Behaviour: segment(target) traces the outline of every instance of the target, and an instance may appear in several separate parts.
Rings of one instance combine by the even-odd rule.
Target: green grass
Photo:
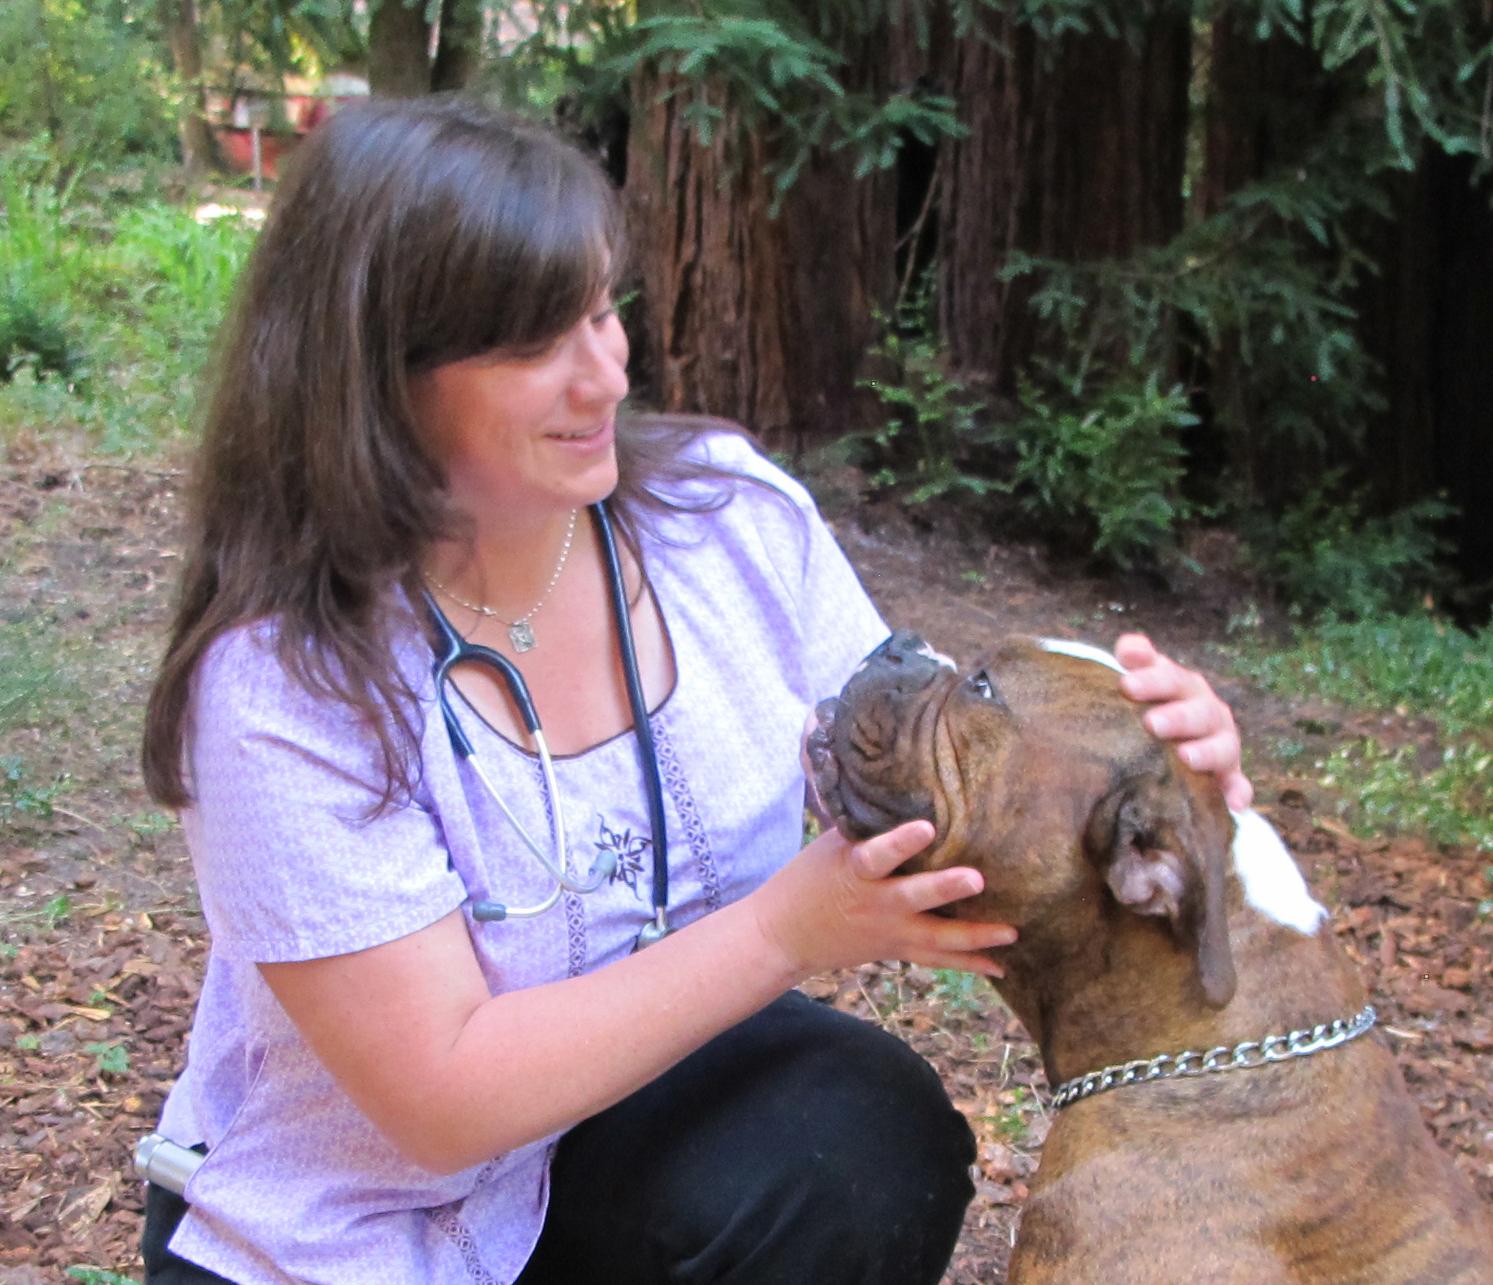
[[[1297,695],[1308,694],[1360,708],[1411,713],[1432,720],[1447,734],[1493,730],[1493,627],[1470,635],[1428,613],[1351,621],[1329,620],[1298,633],[1293,645],[1278,652],[1250,651],[1241,658],[1238,669],[1275,691]]]
[[[58,656],[50,631],[30,614],[11,620],[0,619],[0,736],[20,727],[36,725],[72,693],[72,679]],[[0,584],[10,589],[6,577],[0,574]]]
[[[190,208],[151,198],[105,205],[76,186],[58,191],[45,175],[19,173],[0,158],[0,347],[0,440],[25,430],[46,434],[77,429],[101,451],[118,454],[146,454],[190,428],[202,370],[254,233],[233,218],[198,225]]]
[[[1341,791],[1346,800],[1345,816],[1360,834],[1420,832],[1435,843],[1468,845],[1493,852],[1493,747],[1469,739],[1448,744],[1433,767],[1424,768],[1414,745],[1389,749],[1367,736],[1338,749],[1319,765],[1321,784]]]
[[[1428,613],[1351,621],[1331,620],[1298,631],[1292,645],[1276,652],[1250,646],[1236,659],[1236,668],[1268,688],[1284,694],[1325,699],[1353,708],[1427,720],[1435,726],[1438,745],[1429,752],[1414,744],[1387,744],[1370,735],[1339,746],[1315,765],[1320,782],[1340,795],[1344,816],[1361,833],[1409,832],[1422,834],[1434,842],[1493,849],[1493,626],[1471,635]],[[1297,744],[1291,758],[1301,758],[1304,747]]]

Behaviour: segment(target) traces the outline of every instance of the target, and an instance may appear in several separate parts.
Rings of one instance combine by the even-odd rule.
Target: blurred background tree
[[[1177,567],[1186,532],[1201,521],[1238,531],[1261,574],[1309,610],[1351,582],[1355,612],[1399,607],[1433,593],[1470,617],[1485,613],[1493,584],[1493,361],[1493,7],[1484,0],[757,0],[153,0],[10,0],[0,13],[0,141],[16,194],[48,183],[79,219],[83,190],[137,171],[147,196],[226,163],[220,144],[244,95],[302,104],[284,117],[289,147],[332,72],[364,77],[376,95],[461,90],[552,119],[594,151],[621,187],[634,231],[635,291],[628,308],[642,398],[655,406],[738,418],[789,455],[834,449],[865,468],[866,487],[997,529],[1031,530],[1125,566]]]

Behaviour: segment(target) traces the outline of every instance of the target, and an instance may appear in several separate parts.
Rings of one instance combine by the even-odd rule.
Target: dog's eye
[[[969,681],[969,685],[976,695],[983,699],[993,699],[995,695],[994,689],[985,671],[982,670],[971,677]]]

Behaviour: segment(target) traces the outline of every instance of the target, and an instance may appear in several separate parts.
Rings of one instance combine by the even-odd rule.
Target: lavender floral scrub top
[[[311,698],[288,680],[273,656],[271,624],[230,632],[212,647],[197,675],[188,756],[195,801],[183,818],[212,944],[185,1070],[166,1101],[161,1130],[180,1144],[206,1143],[210,1152],[184,1193],[191,1208],[170,1243],[175,1252],[237,1282],[509,1283],[529,1257],[545,1214],[552,1136],[451,1176],[433,1175],[404,1160],[331,1079],[266,987],[255,964],[352,953],[422,929],[473,898],[531,905],[549,893],[548,879],[453,749],[432,702],[425,709],[422,782],[412,802],[367,823],[374,756],[341,707]],[[677,685],[651,715],[669,830],[671,922],[679,927],[750,891],[800,848],[803,794],[798,741],[811,705],[836,690],[887,631],[804,491],[734,435],[720,433],[699,446],[715,464],[770,481],[791,499],[742,483],[722,510],[655,520],[640,549],[676,659]],[[628,732],[555,764],[575,868],[587,869],[600,848],[618,857],[610,884],[524,921],[467,924],[486,979],[495,993],[571,976],[624,957],[650,913],[651,835],[635,738]],[[496,787],[534,836],[549,836],[537,761],[457,706]],[[412,637],[398,660],[430,699],[428,645]]]

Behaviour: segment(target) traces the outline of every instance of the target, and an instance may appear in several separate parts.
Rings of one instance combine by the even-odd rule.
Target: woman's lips
[[[554,433],[546,434],[546,439],[560,444],[566,448],[585,451],[602,449],[610,446],[614,438],[615,418],[610,416],[605,422],[590,429],[566,433]]]

